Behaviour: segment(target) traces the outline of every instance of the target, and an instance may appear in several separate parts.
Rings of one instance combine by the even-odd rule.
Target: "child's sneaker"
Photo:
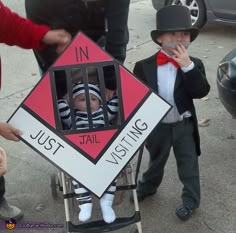
[[[0,204],[0,219],[5,220],[10,220],[8,219],[12,218],[16,220],[18,220],[22,218],[23,216],[23,214],[21,210],[17,207],[9,205],[7,201],[4,199]]]

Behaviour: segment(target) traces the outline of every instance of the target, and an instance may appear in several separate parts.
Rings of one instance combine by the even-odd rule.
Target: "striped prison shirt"
[[[71,129],[72,125],[71,113],[70,108],[68,103],[65,99],[61,99],[59,100],[58,101],[58,108],[60,117],[62,122],[66,128],[67,129]],[[78,109],[74,109],[75,120],[76,124],[76,129],[88,129],[89,127],[88,113],[86,112],[79,111]],[[108,120],[110,121],[115,118],[118,112],[118,98],[115,94],[107,103],[107,108]],[[93,128],[95,128],[104,127],[105,125],[104,111],[102,106],[100,106],[97,111],[90,113],[92,114]]]

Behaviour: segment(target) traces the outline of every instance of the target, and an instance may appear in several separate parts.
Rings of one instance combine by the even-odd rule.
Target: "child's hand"
[[[7,171],[7,167],[6,163],[7,165],[7,160],[5,150],[4,152],[3,148],[0,147],[0,176],[3,176]]]
[[[68,102],[69,102],[69,94],[67,94],[69,93],[65,94],[62,98]]]
[[[179,64],[180,67],[188,67],[191,63],[191,62],[190,58],[186,49],[183,45],[179,44],[177,45],[175,50],[173,50],[173,52],[175,55],[171,57]]]
[[[19,141],[19,139],[20,138],[16,137],[22,134],[21,131],[11,126],[10,124],[1,122],[0,125],[0,135],[6,139],[14,141]]]
[[[106,88],[105,91],[105,92],[106,101],[110,101],[108,100],[112,99],[113,96],[115,92],[115,90],[111,90]]]
[[[57,44],[57,51],[58,53],[62,52],[69,43],[71,40],[71,35],[67,32],[64,30],[51,30],[47,32],[42,40],[43,43],[48,45]]]

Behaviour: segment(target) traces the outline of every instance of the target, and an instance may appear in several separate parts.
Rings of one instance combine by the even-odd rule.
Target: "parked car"
[[[217,73],[217,79],[216,79],[219,97],[219,98],[227,111],[232,115],[232,117],[236,119],[236,48],[235,48],[227,54],[225,56],[219,64],[218,66]]]
[[[189,8],[191,14],[192,24],[195,27],[201,28],[205,25],[206,21],[217,22],[223,22],[231,24],[236,24],[236,0],[152,0],[153,7],[157,10],[161,8],[166,5],[183,5]]]

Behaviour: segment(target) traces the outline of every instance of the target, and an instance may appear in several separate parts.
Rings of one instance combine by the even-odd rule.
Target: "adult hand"
[[[61,29],[57,30],[51,30],[47,32],[42,40],[43,43],[48,45],[57,44],[57,53],[58,53],[62,52],[69,43],[70,43],[71,39],[71,35],[67,32],[64,30]]]
[[[2,176],[6,174],[7,170],[7,161],[6,154],[3,148],[0,147],[0,176]]]
[[[191,62],[190,58],[186,49],[182,44],[179,44],[177,45],[175,50],[173,50],[173,52],[175,55],[171,57],[181,66],[179,67],[188,67],[191,63]]]
[[[14,141],[19,141],[19,138],[16,136],[20,136],[22,134],[21,131],[11,126],[10,124],[6,123],[0,122],[0,135],[6,139]]]

